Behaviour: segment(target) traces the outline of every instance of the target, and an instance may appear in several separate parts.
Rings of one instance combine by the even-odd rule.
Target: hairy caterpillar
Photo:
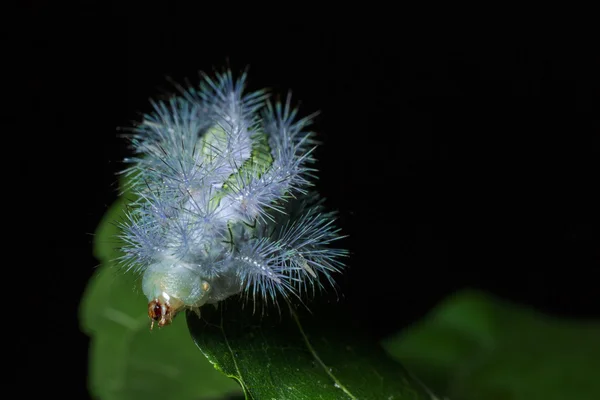
[[[178,312],[187,308],[197,310],[204,304],[214,304],[236,294],[243,294],[252,299],[276,301],[277,295],[294,296],[323,287],[324,281],[333,284],[332,273],[342,271],[347,250],[329,247],[330,243],[341,237],[334,223],[335,213],[325,211],[317,194],[310,191],[314,147],[313,132],[305,130],[314,116],[297,119],[297,108],[292,108],[289,94],[284,104],[270,101],[266,89],[245,94],[246,72],[235,81],[230,70],[212,77],[205,75],[198,88],[179,88],[180,93],[166,101],[152,102],[153,112],[144,116],[143,121],[133,129],[130,138],[134,156],[125,160],[129,165],[123,172],[128,178],[129,188],[136,196],[122,224],[123,255],[120,260],[125,268],[142,274],[142,289],[148,300],[148,316],[161,327],[169,324]]]

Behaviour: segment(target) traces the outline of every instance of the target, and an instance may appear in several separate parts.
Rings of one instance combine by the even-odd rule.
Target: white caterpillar
[[[343,270],[341,258],[347,255],[346,249],[329,248],[330,243],[340,238],[339,231],[333,224],[334,213],[325,212],[317,195],[309,191],[314,149],[313,133],[306,130],[313,116],[296,120],[297,110],[291,108],[289,95],[285,104],[270,102],[265,90],[244,94],[246,74],[235,80],[229,70],[212,79],[206,75],[198,88],[181,89],[181,94],[165,102],[152,102],[154,110],[132,131],[131,142],[136,156],[125,161],[131,164],[124,172],[129,178],[129,190],[137,196],[127,213],[121,238],[124,242],[122,262],[125,267],[143,274],[142,288],[149,301],[148,310],[150,318],[161,326],[169,324],[177,313],[186,308],[197,310],[201,305],[220,302],[230,296],[241,293],[255,300],[275,300],[278,294],[289,297],[324,287],[323,281],[333,284],[332,273]]]

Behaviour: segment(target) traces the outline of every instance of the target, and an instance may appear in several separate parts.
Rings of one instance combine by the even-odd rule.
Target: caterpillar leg
[[[191,310],[196,314],[199,319],[201,318],[201,316],[200,307],[191,307]]]

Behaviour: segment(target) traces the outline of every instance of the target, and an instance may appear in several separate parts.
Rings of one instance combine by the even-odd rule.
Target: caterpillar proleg
[[[314,135],[308,128],[314,116],[299,118],[288,94],[285,102],[272,102],[266,90],[245,93],[246,72],[236,80],[228,69],[211,77],[205,75],[198,87],[179,88],[179,93],[164,101],[152,101],[153,110],[130,133],[133,157],[126,159],[127,167],[123,172],[128,177],[128,190],[137,195],[122,224],[123,255],[120,260],[123,267],[142,275],[142,289],[148,300],[148,316],[161,327],[169,324],[177,313],[185,309],[197,310],[205,304],[215,304],[233,295],[241,294],[251,301],[276,302],[277,296],[297,297],[335,283],[332,274],[343,271],[346,251],[331,244],[342,237],[335,225],[335,213],[326,211],[319,196],[312,190]]]

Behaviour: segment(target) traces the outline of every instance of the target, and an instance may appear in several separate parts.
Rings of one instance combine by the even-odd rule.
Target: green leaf
[[[248,399],[363,399],[391,400],[410,399],[434,399],[421,384],[416,381],[374,341],[359,334],[349,323],[353,318],[342,313],[339,307],[321,307],[315,315],[302,314],[285,317],[276,312],[267,317],[256,315],[249,308],[243,309],[235,297],[219,305],[219,310],[209,305],[202,308],[202,319],[188,312],[187,321],[177,317],[171,326],[150,332],[146,300],[132,274],[119,272],[111,261],[119,257],[116,223],[124,218],[127,195],[122,195],[106,214],[96,233],[94,254],[102,264],[90,282],[81,304],[80,317],[82,328],[91,338],[89,387],[92,395],[102,400],[125,399],[131,400],[174,399],[214,399],[240,392],[240,383]]]
[[[95,241],[95,255],[102,263],[91,280],[82,300],[80,311],[81,329],[91,337],[88,389],[94,398],[105,400],[161,400],[170,399],[185,400],[216,399],[228,394],[240,392],[238,385],[218,372],[195,347],[183,318],[176,319],[168,329],[155,329],[151,332],[147,312],[147,302],[132,274],[117,272],[111,262],[118,254],[115,238],[118,231],[114,223],[122,217],[126,201],[122,198],[110,208],[97,230]]]
[[[390,354],[397,358],[440,393],[445,393],[451,400],[530,400],[534,399],[553,400],[600,400],[600,322],[566,320],[548,316],[534,310],[504,301],[478,291],[464,291],[448,299],[431,312],[429,316],[409,329],[385,341],[384,345]]]
[[[210,361],[226,375],[238,381],[244,389],[247,399],[263,400],[326,399],[396,400],[407,399],[432,399],[425,388],[408,375],[400,364],[392,360],[378,343],[362,335],[349,324],[350,318],[337,307],[317,306],[314,314],[295,312],[270,313],[265,316],[247,307],[243,309],[238,299],[234,298],[220,304],[218,309],[210,306],[204,307],[200,318],[190,311],[187,315],[188,326],[197,345]]]

